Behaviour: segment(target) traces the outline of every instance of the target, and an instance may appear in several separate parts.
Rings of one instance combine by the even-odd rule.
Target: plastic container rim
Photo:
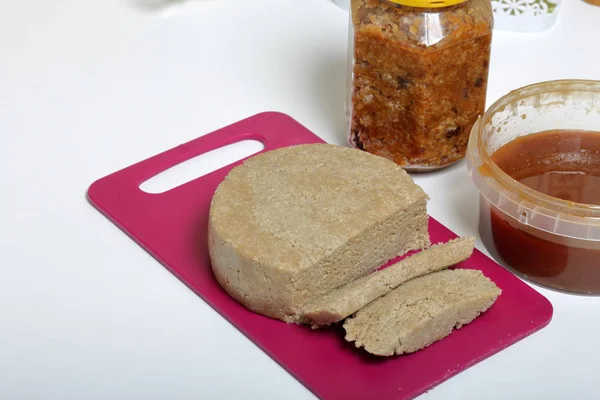
[[[507,107],[523,99],[555,92],[593,92],[600,95],[600,81],[579,79],[574,81],[565,79],[540,82],[524,86],[511,91],[494,102],[483,115],[479,117],[472,129],[469,141],[467,156],[467,165],[472,178],[474,174],[494,181],[505,191],[518,194],[520,203],[526,201],[532,203],[535,207],[535,212],[552,216],[561,215],[569,217],[569,222],[587,225],[600,225],[600,205],[585,204],[564,200],[544,194],[528,187],[512,178],[501,169],[497,164],[492,161],[491,156],[485,148],[483,139],[484,128],[490,121],[493,116]],[[481,194],[490,201],[484,193],[481,179],[473,179]],[[480,170],[481,166],[487,166],[485,175]],[[580,237],[584,239],[591,239],[588,237]],[[514,219],[518,216],[511,215]]]

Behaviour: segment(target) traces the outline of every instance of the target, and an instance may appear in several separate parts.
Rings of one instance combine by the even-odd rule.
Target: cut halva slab
[[[209,218],[209,252],[214,274],[218,282],[232,297],[252,311],[288,322],[301,322],[303,308],[333,290],[368,274],[388,260],[412,250],[426,247],[430,244],[428,235],[427,196],[402,168],[387,159],[358,150],[326,144],[308,144],[279,149],[254,156],[232,170],[218,187],[212,199]]]

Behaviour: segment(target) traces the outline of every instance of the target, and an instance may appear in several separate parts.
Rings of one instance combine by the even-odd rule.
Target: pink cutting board
[[[212,274],[207,249],[207,222],[209,206],[214,190],[234,165],[227,166],[162,194],[148,194],[138,189],[141,184],[158,173],[195,156],[241,140],[254,139],[264,143],[266,151],[297,144],[324,142],[290,117],[279,113],[262,113],[186,143],[100,179],[92,184],[88,192],[91,203],[108,218],[151,254],[184,283],[317,396],[323,399],[373,399],[384,400],[413,398],[458,373],[520,340],[547,325],[552,317],[552,306],[546,299],[479,251],[475,251],[471,258],[457,267],[480,269],[502,289],[503,293],[491,309],[473,322],[440,341],[421,351],[400,357],[380,358],[369,355],[343,340],[343,330],[339,328],[317,331],[303,326],[289,325],[252,313],[230,298],[217,284]],[[433,242],[446,241],[457,236],[430,217],[430,233]]]

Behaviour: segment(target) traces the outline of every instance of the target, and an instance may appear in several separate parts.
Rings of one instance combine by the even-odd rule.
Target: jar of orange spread
[[[512,92],[497,101],[478,121],[472,130],[467,157],[467,163],[472,178],[480,193],[480,232],[485,245],[492,255],[523,278],[547,287],[572,293],[587,294],[600,294],[600,81],[553,81],[531,85]]]
[[[349,44],[348,95],[347,109],[349,142],[351,146],[388,158],[410,171],[424,171],[438,169],[449,165],[464,157],[470,131],[475,121],[485,110],[485,104],[493,24],[493,16],[490,0],[352,0]]]

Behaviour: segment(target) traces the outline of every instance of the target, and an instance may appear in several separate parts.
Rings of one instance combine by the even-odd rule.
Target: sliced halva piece
[[[354,316],[346,320],[344,324],[346,341],[354,342],[356,347],[363,348],[370,353],[381,356],[388,356],[414,352],[450,335],[454,328],[459,328],[469,323],[492,306],[502,291],[479,270],[456,269],[436,272],[407,282],[358,311]]]

